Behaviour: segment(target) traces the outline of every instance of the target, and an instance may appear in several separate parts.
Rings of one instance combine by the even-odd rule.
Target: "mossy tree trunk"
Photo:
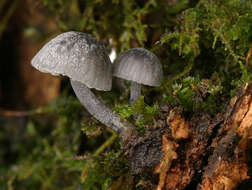
[[[149,128],[144,137],[132,140],[130,155],[131,174],[134,176],[143,175],[148,176],[143,185],[146,189],[169,190],[177,189],[180,190],[186,189],[209,190],[236,189],[241,182],[249,179],[248,166],[248,152],[251,147],[252,129],[252,84],[246,84],[240,91],[238,95],[232,99],[226,108],[220,113],[218,113],[213,117],[205,113],[193,113],[190,119],[186,119],[181,109],[173,108],[163,110],[161,116],[167,120],[161,119],[159,125],[154,128]]]

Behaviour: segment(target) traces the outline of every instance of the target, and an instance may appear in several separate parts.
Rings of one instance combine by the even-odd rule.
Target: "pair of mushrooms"
[[[134,103],[138,99],[141,94],[141,84],[152,86],[159,86],[162,81],[162,68],[157,56],[143,48],[135,48],[124,52],[119,55],[113,65],[111,62],[106,52],[104,45],[93,37],[91,35],[79,32],[71,31],[60,34],[43,46],[41,50],[34,57],[31,62],[32,66],[42,72],[49,73],[53,75],[64,75],[70,78],[72,88],[79,100],[89,113],[105,125],[111,128],[116,132],[124,139],[129,135],[133,129],[132,125],[125,121],[121,121],[119,115],[115,114],[107,107],[97,99],[90,89],[90,88],[94,88],[98,90],[109,91],[112,85],[112,74],[117,77],[132,81],[131,84],[131,88],[130,103]]]

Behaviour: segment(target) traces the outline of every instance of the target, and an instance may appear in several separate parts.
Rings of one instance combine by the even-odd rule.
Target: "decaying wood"
[[[162,137],[162,159],[159,164],[155,169],[155,173],[159,173],[159,183],[157,189],[158,190],[162,190],[163,187],[165,183],[166,174],[170,168],[171,165],[173,160],[176,159],[177,159],[177,153],[175,152],[178,146],[174,141],[172,141],[167,138],[167,134],[164,134]]]
[[[222,119],[222,114],[216,116],[213,120],[209,115],[196,115],[190,122],[190,137],[187,141],[183,142],[179,142],[180,146],[177,151],[178,155],[178,159],[174,161],[174,165],[167,174],[166,178],[166,182],[165,189],[169,190],[178,189],[183,189],[187,186],[193,181],[195,176],[201,175],[201,170],[204,164],[204,157],[208,155],[208,144],[213,132],[213,129],[221,123]]]
[[[135,141],[131,141],[132,144],[128,145],[130,147],[129,156],[131,172],[132,175],[147,173],[152,173],[155,169],[155,168],[159,163],[162,157],[162,136],[163,132],[159,129],[158,130],[148,131],[145,136],[145,137],[136,138],[136,140]]]
[[[240,183],[244,180],[249,178],[247,173],[248,169],[246,164],[248,143],[252,136],[252,85],[247,85],[244,90],[242,94],[237,100],[230,114],[226,119],[224,123],[218,132],[217,137],[213,141],[212,145],[214,148],[213,154],[209,157],[207,166],[205,169],[202,180],[202,184],[198,186],[198,190],[221,190],[223,189],[228,190],[235,189],[239,183]]]
[[[249,139],[251,138],[252,124],[252,85],[247,85],[241,94],[237,99],[233,107],[229,106],[225,116],[219,114],[213,119],[206,115],[201,116],[195,116],[190,122],[190,130],[191,134],[190,141],[186,142],[184,146],[177,150],[178,159],[174,161],[174,165],[167,174],[166,179],[166,184],[165,189],[183,189],[189,185],[194,189],[203,190],[228,190],[235,189],[239,183],[248,178],[247,174],[248,170],[246,163],[247,155],[246,155]],[[217,134],[214,134],[214,129],[219,128]],[[208,158],[208,162],[204,163],[204,159]],[[201,176],[202,169],[204,171]]]
[[[130,159],[132,174],[150,174],[154,180],[151,182],[156,185],[156,190],[180,190],[184,189],[211,190],[230,190],[234,189],[244,180],[249,178],[248,174],[247,157],[248,148],[252,138],[252,85],[246,85],[236,98],[233,98],[230,104],[223,112],[213,117],[205,113],[195,113],[188,121],[184,117],[182,111],[177,108],[167,110],[162,116],[166,122],[160,122],[162,126],[155,129],[151,129],[145,137],[140,138],[132,143]],[[156,173],[160,175],[158,181],[154,181]]]
[[[176,109],[172,109],[174,110],[171,110],[168,117],[167,118],[167,123],[171,130],[172,137],[175,139],[187,139],[189,136],[189,124],[185,120],[180,113],[180,110]]]

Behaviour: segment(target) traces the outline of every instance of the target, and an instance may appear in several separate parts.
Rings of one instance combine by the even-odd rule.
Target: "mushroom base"
[[[101,102],[100,102],[94,94],[87,86],[80,82],[71,80],[71,84],[74,91],[79,100],[82,104],[92,116],[99,120],[100,122],[114,130],[116,132],[124,139],[125,134],[128,134],[129,130],[131,130],[131,126],[132,125],[127,122],[122,122],[120,119],[119,115],[118,115],[114,113],[107,107]]]

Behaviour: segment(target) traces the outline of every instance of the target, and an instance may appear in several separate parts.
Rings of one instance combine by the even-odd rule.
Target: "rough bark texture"
[[[248,174],[248,168],[246,164],[247,156],[247,151],[249,140],[252,136],[252,85],[247,85],[245,88],[245,92],[238,98],[231,112],[227,117],[223,124],[219,130],[217,136],[213,141],[211,146],[214,147],[213,154],[209,157],[208,161],[208,165],[205,167],[201,185],[197,186],[199,190],[211,190],[209,189],[219,190],[223,189],[228,190],[235,189],[239,183],[244,180],[249,178]]]
[[[148,184],[150,180],[157,190],[180,190],[184,189],[211,190],[229,190],[236,189],[239,184],[244,180],[249,179],[247,162],[248,156],[249,143],[252,137],[252,84],[245,86],[239,93],[239,95],[232,100],[229,106],[221,113],[217,114],[214,118],[205,113],[195,113],[188,121],[184,118],[181,110],[177,108],[169,109],[162,112],[161,117],[166,118],[166,122],[160,120],[158,125],[147,133],[144,138],[136,140],[135,144],[131,144],[131,152],[130,157],[132,174],[149,174],[150,179],[145,182]],[[146,185],[145,189],[154,189],[149,187]],[[159,180],[157,180],[156,174],[159,174]]]

